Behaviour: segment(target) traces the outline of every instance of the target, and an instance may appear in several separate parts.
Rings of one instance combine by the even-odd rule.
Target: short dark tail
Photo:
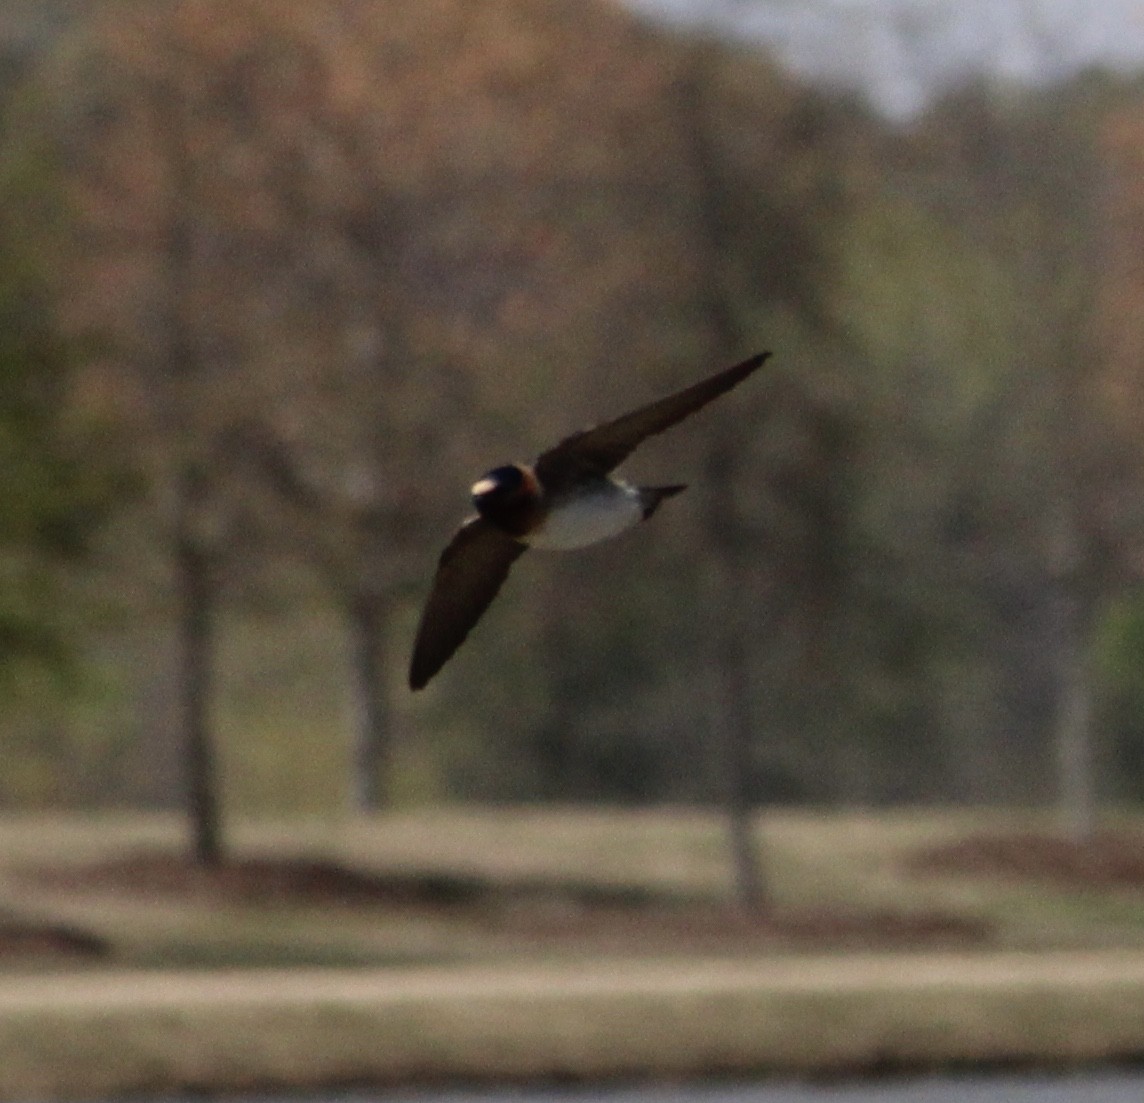
[[[665,499],[676,495],[687,489],[686,483],[674,485],[655,487],[640,487],[639,491],[644,520],[650,518],[655,512],[661,502]]]

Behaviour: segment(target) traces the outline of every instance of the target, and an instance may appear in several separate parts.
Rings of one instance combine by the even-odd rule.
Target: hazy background
[[[2,801],[9,806],[180,805],[188,799],[247,812],[326,813],[346,807],[452,799],[712,802],[732,791],[751,803],[1063,802],[1082,829],[1097,801],[1136,801],[1144,790],[1139,418],[1144,337],[1144,86],[1137,75],[1144,7],[1131,3],[616,3],[537,0],[377,0],[10,3],[0,8],[5,118],[0,208],[4,482]],[[635,458],[632,475],[693,485],[646,529],[574,557],[527,557],[465,649],[421,698],[403,680],[417,608],[476,474],[763,347],[775,352],[767,373]]]
[[[1144,54],[1144,6],[1134,0],[834,0],[631,0],[632,7],[684,27],[705,28],[771,49],[776,60],[813,81],[859,90],[890,118],[906,118],[917,114],[941,95],[974,80],[1036,87],[1070,79],[1089,68],[1104,67],[1128,77],[1137,72]]]

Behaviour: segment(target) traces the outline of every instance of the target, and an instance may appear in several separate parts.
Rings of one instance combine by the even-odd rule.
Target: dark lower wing
[[[666,430],[737,385],[759,368],[771,354],[764,352],[672,395],[643,407],[612,421],[572,435],[539,457],[534,470],[547,491],[557,490],[587,472],[603,475],[614,469],[646,438]]]
[[[481,518],[475,518],[462,526],[441,555],[433,585],[419,624],[410,667],[409,684],[415,690],[422,688],[440,669],[460,646],[498,592],[515,560],[526,550],[525,546]]]

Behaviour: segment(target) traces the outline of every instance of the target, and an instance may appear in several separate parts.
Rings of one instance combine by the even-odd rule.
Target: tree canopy
[[[655,30],[603,0],[332,0],[295,6],[261,0],[102,4],[40,68],[13,145],[46,145],[67,202],[63,223],[36,227],[62,334],[99,333],[86,367],[129,437],[152,494],[135,519],[139,557],[120,566],[123,591],[146,577],[163,620],[173,585],[158,563],[179,535],[200,559],[221,657],[218,714],[238,788],[271,800],[259,769],[312,767],[318,745],[332,777],[353,757],[345,731],[383,732],[379,753],[359,755],[359,779],[389,774],[391,790],[492,798],[708,799],[716,783],[704,743],[711,719],[704,631],[711,560],[734,562],[734,609],[755,736],[748,765],[752,799],[1033,798],[1053,789],[1049,735],[1062,663],[1079,669],[1089,629],[1125,601],[1136,576],[1137,527],[1123,504],[1139,484],[1127,401],[1140,373],[1132,325],[1140,295],[1129,235],[1136,227],[1131,136],[1141,115],[1138,89],[1094,80],[1028,99],[971,89],[904,129],[889,127],[846,98],[806,88],[754,53]],[[398,691],[416,607],[474,475],[502,460],[528,459],[564,433],[655,396],[760,346],[774,349],[773,370],[735,404],[640,452],[631,467],[695,487],[641,533],[577,557],[525,563],[448,677],[416,706]],[[722,525],[705,506],[718,471],[731,473]],[[163,739],[170,711],[152,709],[142,739]],[[259,693],[263,665],[292,672]]]

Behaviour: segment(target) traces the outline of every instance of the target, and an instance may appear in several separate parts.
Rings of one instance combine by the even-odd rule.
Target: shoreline
[[[971,1067],[1125,1064],[1144,1057],[1144,951],[1055,951],[822,954],[756,958],[609,960],[364,969],[106,970],[6,976],[0,984],[0,1100],[93,1098],[136,1094],[462,1083],[695,1079],[714,1076],[812,1076]]]

